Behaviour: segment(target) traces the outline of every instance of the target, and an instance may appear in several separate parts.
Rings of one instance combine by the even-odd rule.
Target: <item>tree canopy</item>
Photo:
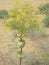
[[[42,24],[41,19],[42,21],[43,16],[40,14],[36,12],[39,12],[39,9],[33,7],[31,2],[27,2],[22,4],[23,3],[19,2],[17,4],[17,1],[15,5],[14,3],[14,7],[12,8],[13,9],[8,12],[9,16],[9,17],[7,21],[7,26],[12,30],[16,30],[20,32],[18,33],[26,34],[27,32],[27,34],[32,31],[38,30],[42,30],[44,27]]]

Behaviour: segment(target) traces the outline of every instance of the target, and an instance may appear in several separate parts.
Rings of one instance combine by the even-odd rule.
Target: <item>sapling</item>
[[[24,57],[23,49],[25,45],[26,41],[25,43],[24,36],[29,35],[27,34],[31,32],[29,31],[33,31],[37,29],[38,27],[38,29],[42,29],[44,27],[40,24],[42,23],[38,20],[38,17],[41,15],[37,16],[38,14],[37,13],[38,9],[37,8],[33,8],[32,4],[29,2],[27,2],[23,4],[22,5],[22,2],[20,6],[20,2],[19,2],[15,4],[12,10],[10,10],[8,14],[9,16],[8,20],[7,21],[6,26],[10,28],[12,30],[13,30],[17,31],[17,35],[19,39],[18,42],[17,47],[18,45],[19,51],[17,51],[18,57],[20,62],[19,65],[20,65],[22,64],[22,60]],[[40,22],[40,23],[39,24],[39,22]]]

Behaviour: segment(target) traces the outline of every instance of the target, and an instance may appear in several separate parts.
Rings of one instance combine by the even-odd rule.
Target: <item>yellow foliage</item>
[[[20,22],[21,18],[21,15],[17,15],[16,18],[16,22]]]
[[[40,24],[39,23],[38,27],[41,31],[43,28],[44,27]]]
[[[33,16],[34,17],[31,17],[32,22],[33,22],[37,21],[37,18]]]
[[[7,23],[12,22],[14,22],[14,18],[11,17],[7,19]]]
[[[22,11],[22,16],[26,16],[27,15],[25,11]]]
[[[29,23],[25,23],[24,26],[27,28],[29,28],[30,24]]]
[[[9,17],[10,16],[14,16],[15,14],[16,13],[9,11],[11,12],[8,12]]]
[[[12,25],[14,24],[15,27],[18,27],[16,29],[19,29],[20,30],[19,28],[22,28],[22,27],[25,29],[25,28],[29,28],[30,25],[33,25],[31,27],[34,27],[35,28],[35,27],[39,27],[40,29],[42,29],[42,25],[38,25],[39,22],[41,23],[40,21],[41,21],[42,18],[44,17],[42,15],[37,14],[37,12],[39,12],[39,9],[36,8],[33,8],[33,6],[32,6],[32,2],[29,1],[26,2],[24,4],[21,2],[21,0],[19,1],[19,0],[16,0],[16,3],[15,5],[14,8],[13,8],[15,11],[11,11],[8,13],[9,14],[10,18],[7,20],[7,22],[14,22],[14,23],[11,24],[11,26],[10,26],[12,29],[14,29]],[[16,25],[14,21],[16,21]],[[15,17],[13,17],[15,15]],[[23,26],[25,26],[23,27]],[[24,27],[26,27],[24,28]],[[21,24],[21,25],[20,24]],[[20,26],[19,26],[20,25]]]

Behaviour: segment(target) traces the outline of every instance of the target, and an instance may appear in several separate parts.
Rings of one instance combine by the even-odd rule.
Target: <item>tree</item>
[[[19,39],[18,41],[18,45],[17,45],[19,49],[18,53],[18,57],[20,61],[20,64],[18,65],[21,65],[23,57],[24,57],[23,49],[25,45],[25,43],[24,36],[29,35],[27,34],[31,32],[29,31],[33,31],[39,29],[37,30],[41,29],[39,30],[43,29],[43,27],[41,23],[41,20],[40,20],[42,16],[43,15],[39,15],[39,13],[37,16],[37,13],[38,9],[33,7],[31,3],[29,2],[27,2],[23,4],[21,2],[17,2],[14,6],[15,7],[11,10],[10,10],[8,14],[9,14],[9,17],[7,21],[6,26],[10,28],[12,30],[13,30],[17,31],[17,35]],[[20,6],[20,4],[21,4],[21,5]]]

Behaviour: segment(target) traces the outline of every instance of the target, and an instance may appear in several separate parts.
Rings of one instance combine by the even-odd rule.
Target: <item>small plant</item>
[[[44,15],[43,14],[45,15],[45,18],[43,20],[44,25],[47,27],[49,27],[49,3],[45,3],[45,4],[39,6],[40,14]]]
[[[7,19],[8,17],[8,11],[6,10],[0,10],[0,19]]]
[[[49,28],[49,16],[46,16],[43,20],[43,22],[45,26],[45,27]]]
[[[37,29],[42,29],[44,27],[41,25],[41,21],[38,19],[41,18],[41,15],[37,15],[38,8],[37,10],[37,8],[33,8],[32,4],[29,2],[22,4],[21,2],[17,2],[14,6],[15,7],[11,10],[10,10],[8,14],[9,14],[9,17],[7,21],[6,26],[10,28],[12,30],[18,31],[17,32],[17,36],[19,37],[18,44],[19,45],[17,45],[20,50],[18,52],[18,56],[20,63],[19,65],[23,64],[22,63],[22,60],[24,57],[23,49],[25,45],[25,43],[24,36],[29,35],[27,34],[31,32],[29,31],[33,31]]]
[[[47,15],[48,17],[49,13],[49,3],[45,3],[45,4],[39,6],[40,13],[43,14]]]

